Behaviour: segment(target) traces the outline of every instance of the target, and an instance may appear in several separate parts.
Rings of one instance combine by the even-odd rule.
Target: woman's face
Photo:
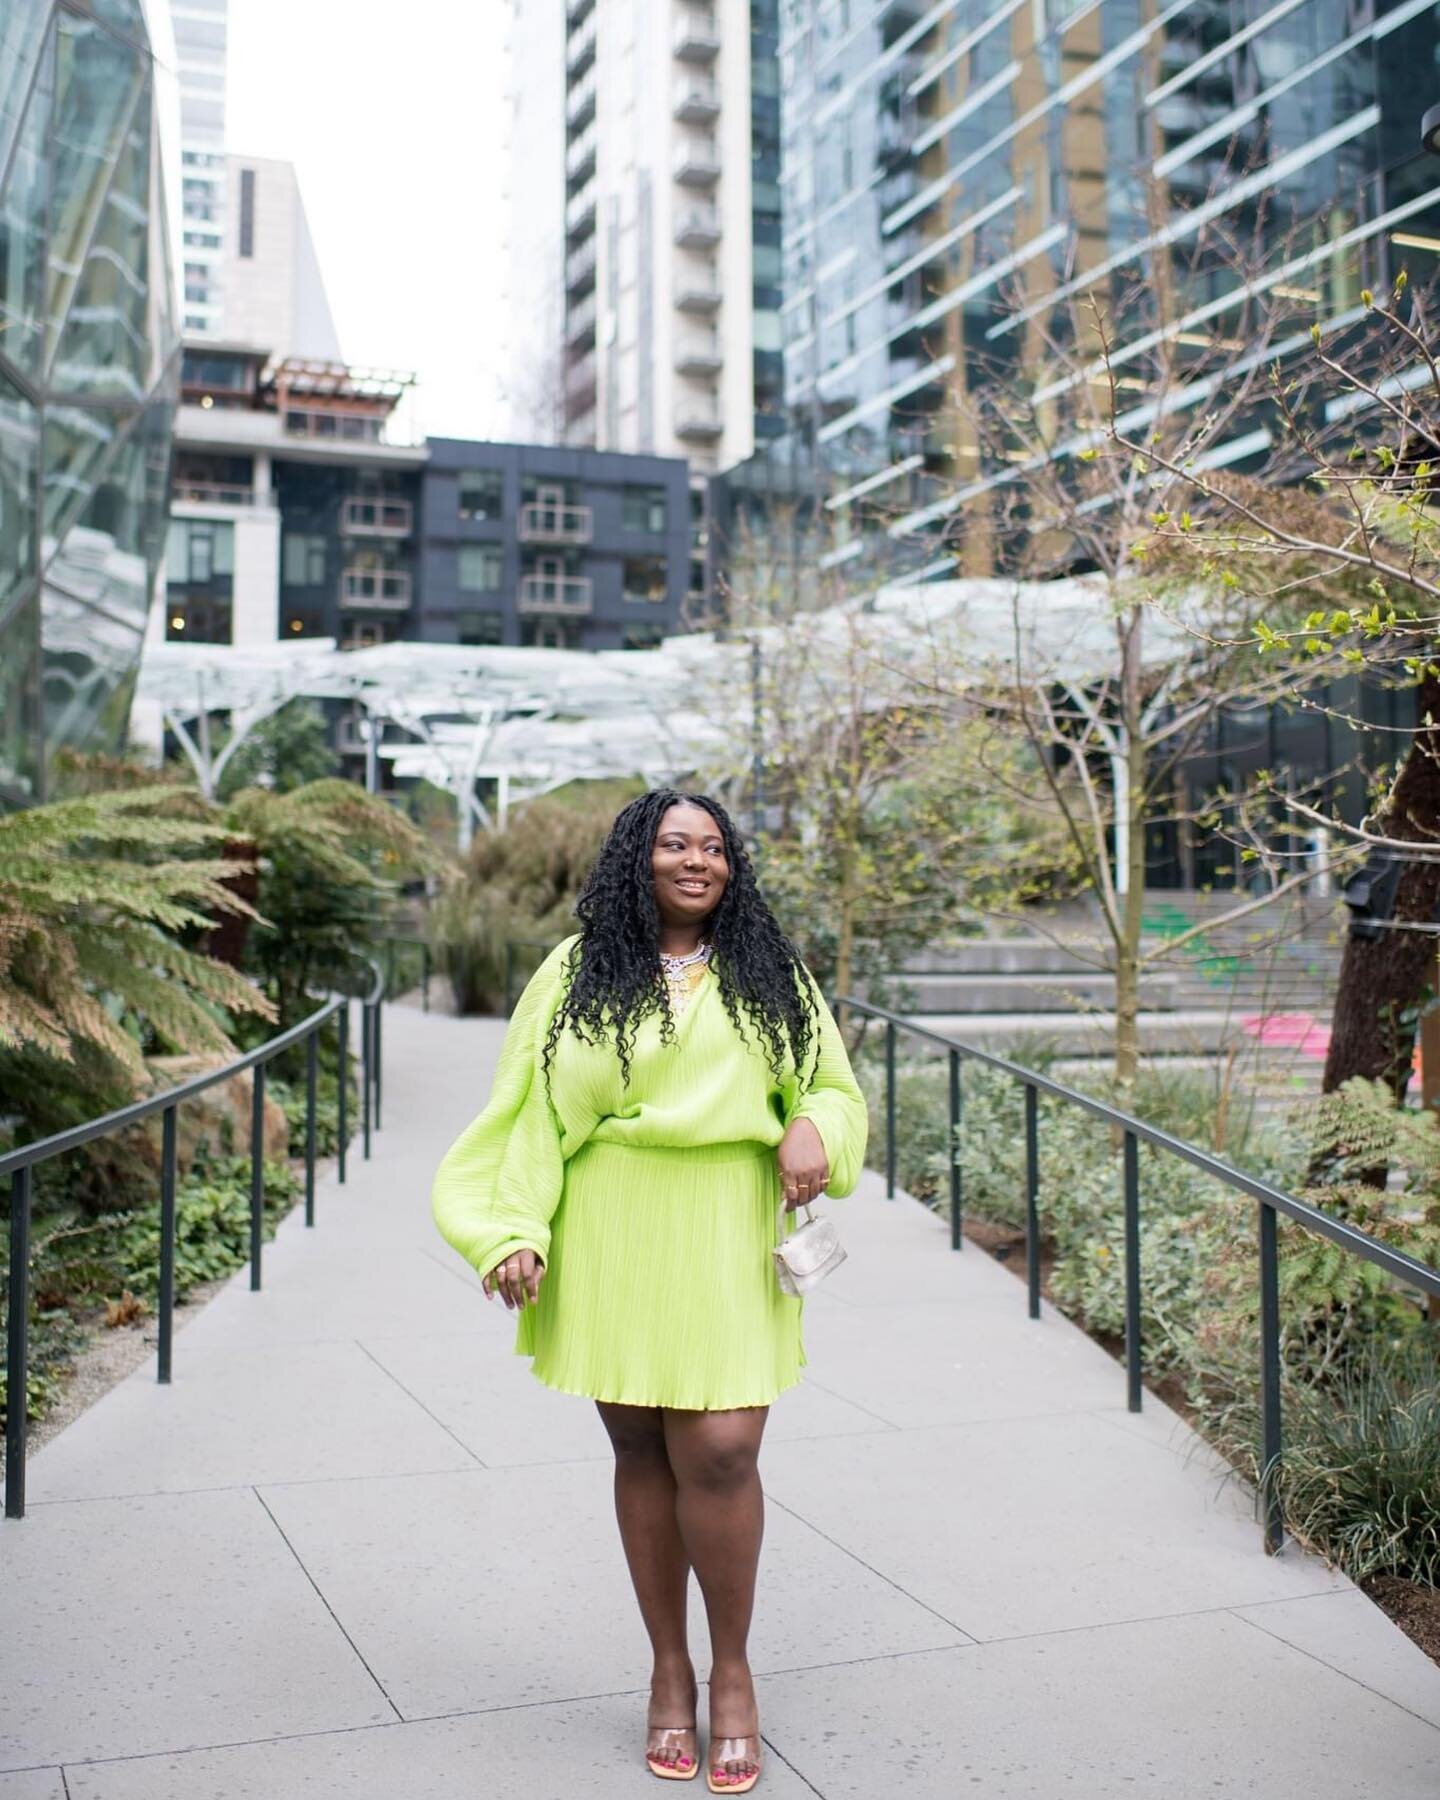
[[[700,924],[718,906],[730,874],[722,836],[717,823],[705,809],[685,803],[669,807],[661,818],[652,850],[652,869],[658,910],[662,923],[668,926]]]

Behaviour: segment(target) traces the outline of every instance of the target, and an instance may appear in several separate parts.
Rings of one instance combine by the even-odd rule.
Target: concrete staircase
[[[1142,980],[1140,1029],[1144,1054],[1199,1065],[1233,1053],[1248,1064],[1258,1085],[1281,1096],[1318,1087],[1346,917],[1338,901],[1291,898],[1228,922],[1239,897],[1164,892],[1146,895],[1145,949],[1151,953],[1208,919],[1215,925],[1151,967]],[[1105,967],[1110,951],[1093,911],[1073,906],[1044,921],[1044,931],[971,940],[921,953],[869,992],[880,1005],[894,999],[907,1015],[948,1034],[1022,1060],[1026,1041],[1044,1040],[1069,1064],[1110,1057],[1114,1039],[1114,979]]]

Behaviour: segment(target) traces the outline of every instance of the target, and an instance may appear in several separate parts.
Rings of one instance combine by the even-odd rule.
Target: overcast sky
[[[345,357],[353,364],[414,370],[421,379],[414,408],[421,428],[435,435],[488,436],[504,429],[499,399],[503,219],[503,0],[230,0],[227,138],[231,151],[294,161]]]

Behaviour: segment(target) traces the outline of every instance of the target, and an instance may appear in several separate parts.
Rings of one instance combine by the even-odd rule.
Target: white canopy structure
[[[823,660],[866,649],[866,683],[877,707],[901,698],[907,679],[943,651],[951,684],[971,668],[978,682],[1007,667],[1016,683],[1084,683],[1114,666],[1115,644],[1109,592],[1103,580],[1079,578],[1047,583],[964,580],[884,587],[862,608],[837,608],[729,638],[702,634],[673,637],[652,650],[600,652],[402,642],[343,652],[329,639],[292,640],[253,648],[166,642],[147,646],[136,697],[157,704],[193,766],[202,791],[212,796],[224,766],[254,726],[296,697],[346,700],[360,711],[369,787],[376,788],[381,760],[400,778],[424,778],[457,797],[462,849],[476,826],[503,825],[511,805],[576,779],[639,774],[652,782],[677,779],[701,765],[744,767],[751,724],[749,657],[777,655],[791,634],[803,633],[807,656]],[[1182,624],[1157,612],[1146,634],[1153,656],[1171,662],[1187,636]],[[231,730],[218,754],[211,750],[208,718],[219,710],[230,714]],[[386,722],[403,729],[409,741],[384,741]],[[476,792],[482,782],[494,795],[494,812]]]

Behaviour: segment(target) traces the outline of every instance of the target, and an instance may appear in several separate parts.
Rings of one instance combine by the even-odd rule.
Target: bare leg
[[[689,1412],[666,1409],[663,1415],[669,1459],[677,1484],[677,1513],[680,1531],[705,1599],[711,1637],[710,1714],[712,1739],[758,1734],[758,1716],[747,1651],[765,1509],[756,1459],[769,1410],[761,1407],[719,1412]],[[754,1773],[756,1765],[744,1759],[727,1759],[720,1767],[737,1780]]]
[[[696,1683],[687,1643],[686,1598],[690,1562],[677,1523],[675,1478],[668,1459],[661,1409],[596,1402],[615,1453],[614,1494],[620,1534],[642,1618],[651,1641],[654,1661],[647,1724],[665,1727],[684,1726],[696,1720]],[[657,1761],[674,1762],[676,1752],[657,1755]]]

